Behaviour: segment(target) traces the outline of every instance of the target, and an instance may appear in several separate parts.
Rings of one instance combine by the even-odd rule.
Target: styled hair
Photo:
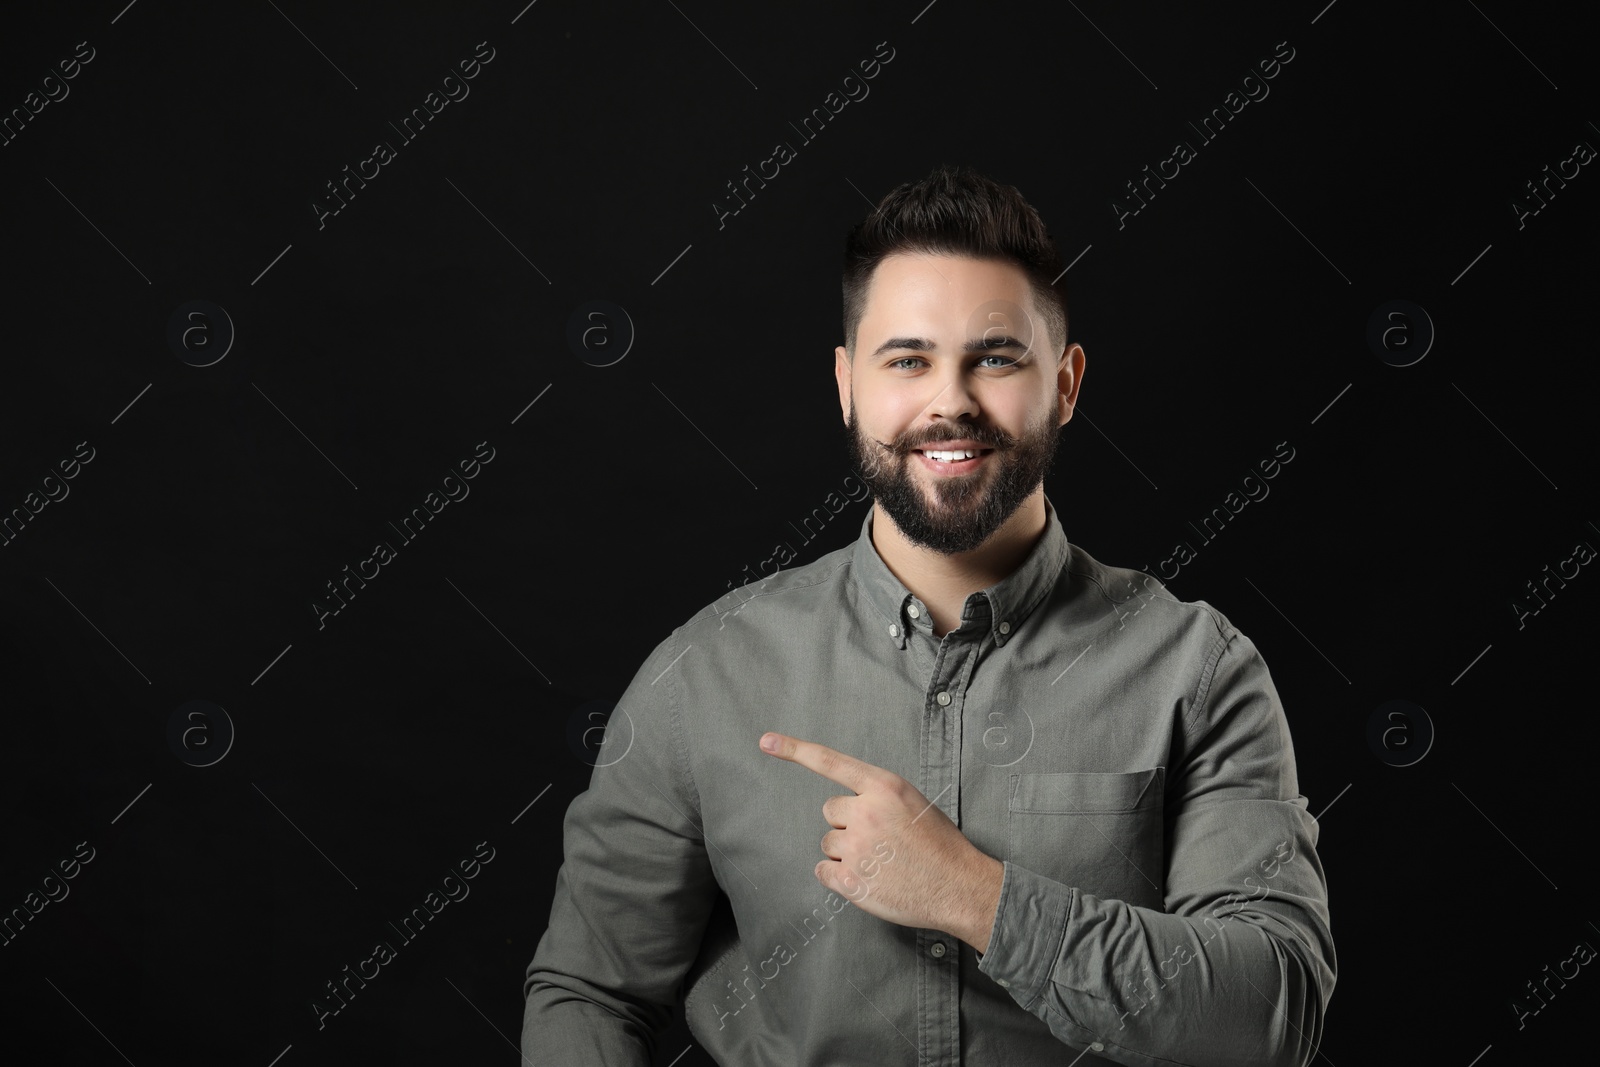
[[[1064,287],[1056,283],[1063,270],[1059,253],[1040,216],[1015,187],[1000,184],[966,166],[939,164],[927,177],[913,183],[902,183],[884,196],[869,215],[851,228],[847,236],[842,284],[845,345],[852,359],[873,273],[883,258],[895,253],[940,253],[1011,262],[1023,270],[1028,278],[1035,308],[1042,317],[1057,352],[1067,343],[1067,312]]]

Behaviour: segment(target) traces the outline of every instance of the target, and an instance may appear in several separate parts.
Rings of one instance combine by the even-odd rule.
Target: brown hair
[[[1036,309],[1043,317],[1053,344],[1064,347],[1068,330],[1065,290],[1055,282],[1063,272],[1059,254],[1038,213],[1014,186],[1002,185],[966,166],[939,164],[926,178],[892,188],[865,219],[853,226],[847,235],[842,287],[846,347],[853,360],[857,331],[865,310],[868,289],[875,268],[888,255],[905,252],[952,254],[1011,262],[1026,272]]]

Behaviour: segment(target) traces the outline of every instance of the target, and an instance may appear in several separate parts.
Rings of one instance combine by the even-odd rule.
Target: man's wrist
[[[957,913],[948,932],[972,946],[980,954],[987,951],[1000,899],[1004,875],[1004,866],[1001,861],[974,849],[971,865],[956,895]]]

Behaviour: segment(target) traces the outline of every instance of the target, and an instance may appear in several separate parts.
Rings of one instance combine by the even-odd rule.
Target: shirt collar
[[[1070,546],[1054,506],[1046,496],[1046,526],[1042,536],[1015,572],[993,585],[968,595],[963,607],[961,628],[987,628],[997,645],[1003,645],[1055,584],[1070,555]],[[853,550],[851,571],[853,579],[882,618],[878,629],[902,651],[906,646],[908,627],[915,626],[932,637],[932,620],[926,604],[903,585],[885,564],[871,540],[874,509],[869,507]]]

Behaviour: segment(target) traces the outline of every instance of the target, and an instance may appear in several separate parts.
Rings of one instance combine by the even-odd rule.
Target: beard
[[[1054,404],[1019,439],[1001,429],[962,422],[943,425],[934,437],[926,432],[902,435],[887,445],[866,436],[859,426],[852,399],[845,435],[853,464],[879,504],[909,542],[942,554],[964,553],[979,547],[1016,512],[1051,470],[1061,427]],[[935,447],[941,441],[969,439],[994,450],[977,470],[958,476],[925,476],[932,485],[920,486],[913,465],[921,462],[913,453],[919,449]]]

